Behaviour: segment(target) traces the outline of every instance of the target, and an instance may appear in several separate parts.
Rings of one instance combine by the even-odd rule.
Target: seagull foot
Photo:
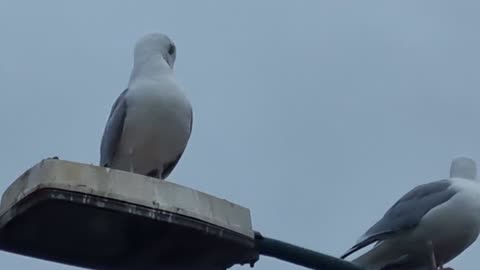
[[[58,156],[55,156],[46,158],[47,159],[52,159],[59,160],[59,157]]]

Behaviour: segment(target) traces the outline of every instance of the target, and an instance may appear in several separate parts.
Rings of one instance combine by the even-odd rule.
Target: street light
[[[21,175],[3,194],[0,205],[0,250],[81,267],[100,269],[124,269],[215,270],[226,269],[236,264],[254,264],[261,255],[271,256],[313,269],[332,269],[359,270],[348,262],[265,237],[253,230],[249,209],[219,198],[170,182],[131,173],[56,159],[45,159]]]

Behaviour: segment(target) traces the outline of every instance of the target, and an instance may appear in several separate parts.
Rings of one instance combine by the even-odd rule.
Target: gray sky
[[[468,155],[480,162],[479,84],[480,46],[478,1],[220,1],[141,1],[27,1],[0,1],[0,77],[1,81],[0,118],[3,132],[0,136],[1,192],[25,170],[47,156],[58,155],[63,159],[87,163],[98,163],[100,139],[111,104],[126,85],[132,65],[132,49],[136,39],[153,30],[166,33],[176,42],[178,49],[175,72],[194,106],[194,129],[186,153],[170,178],[174,181],[238,203],[251,209],[255,228],[267,235],[337,256],[344,251],[403,194],[418,184],[447,177],[451,158],[458,155]],[[73,269],[71,267],[0,252],[0,264],[9,269]],[[461,269],[471,269],[478,265],[479,243],[475,244],[448,265]],[[255,269],[304,269],[269,258],[262,258]]]

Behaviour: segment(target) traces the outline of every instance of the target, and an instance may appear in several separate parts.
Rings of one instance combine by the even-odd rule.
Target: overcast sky
[[[468,155],[480,162],[480,75],[479,1],[473,1],[220,1],[93,1],[0,1],[0,80],[1,86],[0,111],[1,133],[0,138],[1,192],[25,170],[48,156],[57,155],[64,159],[86,163],[98,163],[100,138],[112,103],[127,84],[132,64],[132,51],[135,41],[146,33],[156,31],[168,34],[177,44],[176,76],[193,104],[194,113],[193,133],[185,154],[169,179],[251,208],[254,228],[264,234],[336,256],[340,255],[402,195],[416,185],[447,177],[451,159],[459,155]],[[1,269],[73,269],[72,267],[0,252]],[[480,245],[476,243],[448,265],[461,270],[477,268]],[[254,269],[272,270],[303,269],[274,259],[262,258]]]

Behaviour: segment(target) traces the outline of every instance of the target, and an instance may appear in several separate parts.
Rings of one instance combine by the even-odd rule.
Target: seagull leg
[[[129,165],[129,171],[132,173],[134,173],[133,158],[133,154],[134,152],[132,148],[130,148],[128,153]]]
[[[437,270],[438,268],[434,252],[434,249],[432,241],[428,241],[427,245],[429,249],[429,258],[431,266],[431,270]],[[441,265],[440,267],[442,267]]]

